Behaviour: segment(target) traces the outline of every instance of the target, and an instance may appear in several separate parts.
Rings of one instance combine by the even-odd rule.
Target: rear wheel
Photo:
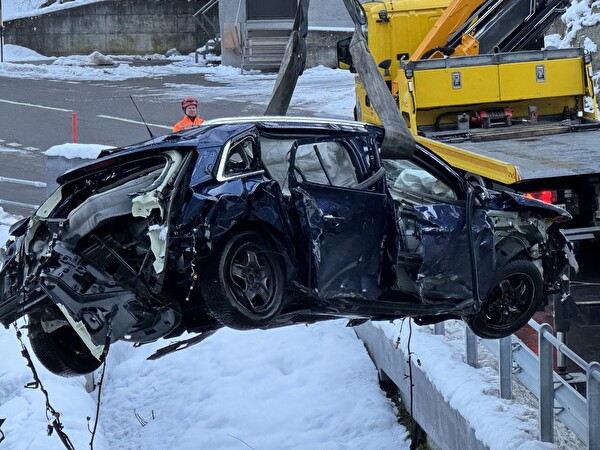
[[[475,314],[464,319],[474,333],[480,337],[494,339],[509,336],[525,325],[536,311],[542,299],[543,281],[539,269],[529,260],[518,258],[510,261],[497,271],[492,284],[492,288],[484,300],[481,309]]]
[[[253,231],[246,231],[236,235],[226,243],[209,263],[205,273],[205,281],[202,285],[204,299],[209,312],[223,325],[238,329],[250,329],[268,325],[279,313],[283,303],[284,282],[283,259],[274,246],[262,235]]]
[[[30,322],[28,336],[34,353],[40,362],[51,372],[57,375],[67,377],[83,375],[94,371],[103,363],[95,358],[72,327],[67,325],[61,327],[51,332],[46,332],[43,328],[41,322],[38,320]]]

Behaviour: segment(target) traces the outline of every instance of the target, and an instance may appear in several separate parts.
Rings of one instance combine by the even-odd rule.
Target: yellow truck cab
[[[400,72],[400,61],[407,61],[415,50],[422,42],[449,4],[451,0],[401,0],[389,2],[370,2],[363,4],[366,15],[367,22],[363,28],[364,33],[368,40],[369,50],[375,62],[379,64],[388,60],[390,68],[381,70],[382,75],[390,87]],[[360,78],[356,77],[356,117],[363,121],[380,125],[381,123],[371,104],[361,83]],[[351,68],[347,63],[344,68]]]

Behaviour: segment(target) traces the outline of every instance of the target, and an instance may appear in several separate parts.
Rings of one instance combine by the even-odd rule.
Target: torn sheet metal
[[[537,199],[526,197],[523,195],[507,191],[500,192],[501,193],[494,195],[490,201],[490,203],[493,209],[504,210],[526,210],[534,211],[548,218],[560,218],[560,220],[568,220],[572,218],[570,214],[562,208],[556,206]]]
[[[310,248],[314,264],[314,289],[320,297],[340,297],[373,299],[381,295],[380,276],[387,219],[386,210],[388,200],[386,196],[370,192],[325,188],[321,186],[307,184],[292,189],[295,203],[300,213],[301,228]]]
[[[416,209],[421,229],[422,263],[417,280],[420,297],[427,301],[435,301],[435,299],[473,299],[473,273],[470,254],[469,234],[466,229],[466,213],[464,208],[445,204],[417,206]],[[474,211],[472,224],[478,277],[479,289],[480,293],[486,293],[489,289],[494,270],[495,262],[493,227],[491,222],[483,210]]]

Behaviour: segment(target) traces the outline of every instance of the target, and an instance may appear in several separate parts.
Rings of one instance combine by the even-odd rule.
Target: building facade
[[[288,38],[293,26],[298,0],[219,0],[219,16],[222,45],[222,64],[247,69],[275,70],[279,67]],[[320,0],[309,3],[309,31],[307,39],[307,67],[322,65],[328,67],[337,67],[336,44],[338,40],[350,36],[353,30],[353,23],[342,1],[338,0]]]

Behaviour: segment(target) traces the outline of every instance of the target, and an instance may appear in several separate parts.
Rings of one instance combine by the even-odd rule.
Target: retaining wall
[[[127,54],[163,54],[170,49],[175,48],[180,52],[185,54],[193,52],[214,36],[209,36],[193,16],[208,0],[108,0],[59,10],[33,17],[17,19],[5,22],[5,43],[23,46],[32,49],[45,56],[63,56],[75,54],[87,55],[95,51],[110,55]],[[218,24],[218,8],[212,8],[209,12],[209,17]]]
[[[413,417],[437,446],[443,450],[490,450],[476,435],[476,431],[458,411],[450,406],[436,386],[431,383],[426,376],[416,364],[412,363],[412,377],[413,391],[411,397],[408,361],[408,356],[400,349],[390,352],[393,344],[381,329],[375,327],[368,322],[354,328],[357,335],[364,343],[372,359],[383,378],[390,378],[398,388],[403,403],[410,411],[410,399],[414,399],[412,410]]]

